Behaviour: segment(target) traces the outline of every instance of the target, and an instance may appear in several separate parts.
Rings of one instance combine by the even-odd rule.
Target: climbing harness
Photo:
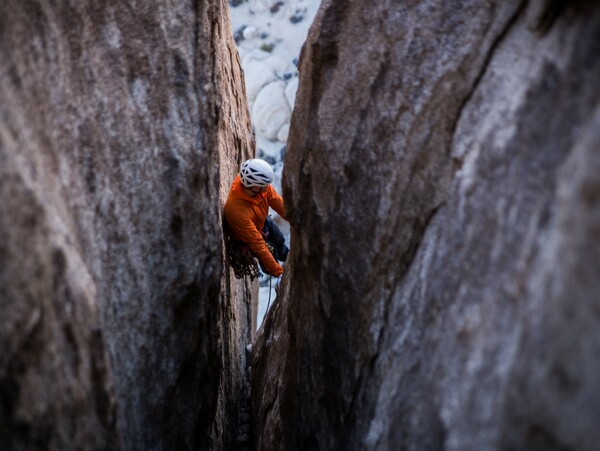
[[[250,249],[238,241],[229,239],[228,246],[230,260],[230,264],[234,271],[235,277],[239,279],[249,275],[252,281],[260,276],[258,265]]]

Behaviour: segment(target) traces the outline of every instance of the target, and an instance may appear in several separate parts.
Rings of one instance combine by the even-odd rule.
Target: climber
[[[287,258],[289,251],[282,233],[277,225],[268,214],[269,207],[273,208],[281,217],[285,219],[284,203],[282,198],[271,185],[274,179],[274,174],[271,165],[265,161],[258,159],[250,159],[243,163],[239,174],[232,184],[224,209],[225,225],[232,240],[243,243],[259,261],[264,272],[278,278],[282,275],[283,269],[277,260],[285,262]]]

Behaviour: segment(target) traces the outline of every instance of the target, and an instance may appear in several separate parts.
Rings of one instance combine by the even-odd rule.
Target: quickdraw
[[[252,281],[260,276],[258,265],[251,251],[242,243],[229,239],[228,247],[230,264],[234,271],[235,277],[239,279],[249,275]]]
[[[270,242],[265,240],[265,243],[268,249],[274,258],[277,260],[277,252],[274,246]]]
[[[228,243],[228,247],[230,264],[234,271],[235,277],[239,279],[249,275],[252,281],[261,275],[258,264],[249,248],[242,242],[229,238]],[[265,244],[273,256],[277,259],[277,253],[275,247],[269,242],[265,240]]]

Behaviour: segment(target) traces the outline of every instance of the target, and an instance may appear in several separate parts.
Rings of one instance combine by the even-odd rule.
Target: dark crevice
[[[483,63],[470,88],[467,94],[461,103],[455,116],[450,129],[452,133],[456,133],[457,125],[461,118],[463,111],[476,91],[488,68],[497,49],[512,28],[516,23],[518,19],[527,7],[529,0],[522,0],[520,4],[512,15],[508,20],[505,26],[492,43],[487,53]],[[460,169],[455,166],[455,170]]]
[[[577,13],[584,13],[589,8],[597,6],[597,1],[591,0],[546,0],[543,11],[542,12],[537,19],[536,30],[542,35],[546,34],[553,26],[558,18],[570,11],[573,11]]]
[[[360,397],[364,395],[365,381],[368,385],[369,381],[375,380],[374,374],[377,368],[377,363],[380,355],[379,350],[382,349],[385,332],[389,325],[390,317],[390,311],[392,308],[392,301],[395,294],[393,289],[384,301],[384,305],[383,324],[377,336],[376,347],[377,351],[370,359],[367,365],[362,367],[360,376],[352,395],[351,406],[347,414],[344,422],[348,424],[347,422],[355,411],[354,406],[358,404]],[[409,271],[411,266],[415,261],[415,257],[427,231],[431,222],[440,210],[446,204],[444,202],[432,209],[426,217],[418,232],[414,232],[421,238],[415,242],[408,251],[410,254],[406,261],[406,268],[405,273]],[[352,434],[347,435],[352,437]]]
[[[533,451],[572,451],[572,449],[562,444],[557,440],[552,431],[540,425],[534,424],[527,429],[526,438],[526,449]]]

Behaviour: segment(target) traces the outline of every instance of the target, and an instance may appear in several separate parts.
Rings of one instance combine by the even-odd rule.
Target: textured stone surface
[[[292,247],[282,293],[255,341],[252,365],[254,419],[257,449],[300,449],[593,450],[600,439],[600,365],[597,358],[600,351],[600,181],[600,105],[600,8],[591,2],[491,1],[444,2],[440,0],[365,3],[353,0],[324,0],[304,49],[300,66],[300,85],[292,118],[283,183],[292,229]]]
[[[256,287],[244,286],[225,272],[220,208],[240,161],[248,156],[253,143],[239,63],[229,27],[226,2],[53,2],[8,0],[0,3],[0,309],[0,449],[227,449],[248,440],[238,433],[248,388],[245,377],[245,347],[251,332],[250,295]]]

